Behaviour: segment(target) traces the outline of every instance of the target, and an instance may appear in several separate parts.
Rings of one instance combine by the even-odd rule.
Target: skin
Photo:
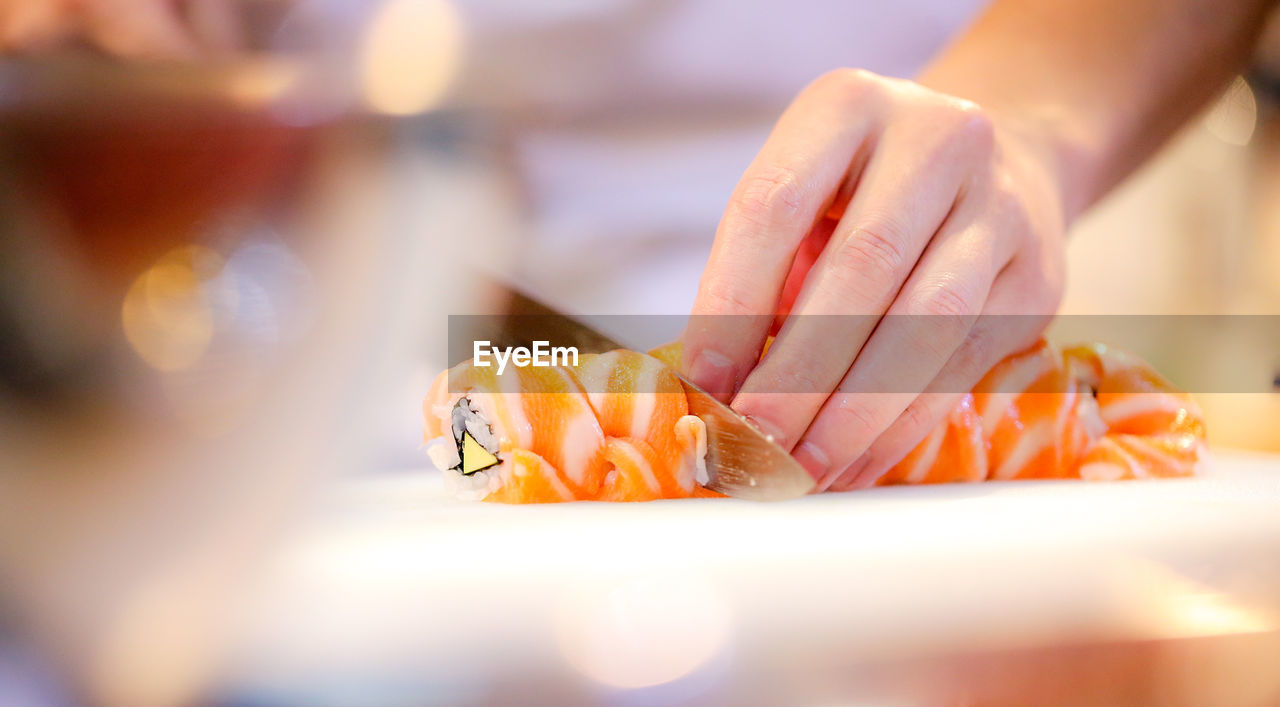
[[[1272,0],[996,0],[974,26],[912,82],[844,68],[818,78],[793,101],[736,188],[720,223],[686,334],[683,367],[694,381],[717,394],[789,449],[825,488],[868,486],[908,452],[994,363],[1037,338],[1059,303],[1064,285],[1064,233],[1074,218],[1133,169],[1214,95],[1244,64]],[[0,0],[0,52],[29,53],[73,43],[88,44],[110,54],[139,58],[197,58],[238,46],[235,0]],[[815,316],[786,317],[774,345],[762,360],[760,354],[776,312]]]
[[[1064,286],[1064,231],[1078,215],[1136,167],[1244,67],[1271,0],[1072,0],[997,0],[970,30],[935,60],[913,83],[846,68],[823,76],[799,93],[741,179],[722,217],[685,337],[685,372],[787,447],[825,489],[868,487],[910,451],[993,364],[1037,339],[1059,304]],[[763,360],[760,355],[776,312],[813,316],[787,316]]]
[[[733,194],[700,289],[694,315],[760,314],[722,332],[724,319],[696,319],[684,341],[692,376],[765,426],[825,482],[841,488],[869,484],[919,440],[953,401],[999,358],[1033,339],[1062,289],[1062,233],[1073,218],[1142,160],[1242,65],[1267,3],[1195,0],[998,0],[978,23],[913,83],[845,69],[820,78],[797,98]],[[272,401],[312,400],[287,416],[267,405],[230,440],[194,433],[175,420],[88,419],[32,435],[23,426],[3,448],[12,469],[60,469],[69,473],[0,476],[0,538],[40,538],[41,543],[0,542],[8,600],[95,703],[131,705],[192,703],[214,657],[205,654],[227,622],[221,613],[247,566],[311,476],[331,461],[316,456],[329,448],[307,444],[330,429],[324,414],[342,397],[332,372],[349,366],[348,338],[318,335],[304,344],[325,357],[272,379]],[[0,54],[26,54],[83,44],[115,56],[144,59],[199,58],[239,46],[232,0],[0,0]],[[754,365],[778,305],[803,313],[871,315],[835,332],[792,318],[764,362]],[[1030,313],[1024,331],[985,329],[977,313]],[[936,314],[942,323],[921,329],[876,321],[886,311]],[[235,457],[244,448],[255,449],[255,465]],[[328,333],[347,331],[349,322],[331,322]],[[91,587],[91,603],[76,588]],[[175,509],[190,512],[175,524]]]
[[[237,47],[241,41],[235,0],[0,0],[0,53],[25,54],[47,51],[71,44],[86,44],[110,55],[138,59],[189,59],[226,52]]]

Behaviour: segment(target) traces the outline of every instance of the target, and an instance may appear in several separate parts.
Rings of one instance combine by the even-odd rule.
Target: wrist
[[[1061,201],[1064,223],[1068,225],[1100,195],[1098,163],[1103,152],[1094,136],[1088,117],[1079,115],[1052,101],[1016,99],[1016,93],[1001,81],[973,81],[974,68],[942,62],[927,68],[917,79],[920,84],[934,90],[975,102],[990,116],[1006,142],[1013,143],[1016,151],[1027,156],[1037,171],[1047,176]]]
[[[1036,165],[1060,197],[1064,225],[1070,225],[1098,196],[1094,165],[1096,153],[1085,129],[1067,115],[1053,108],[1006,110],[987,108],[1005,140],[1012,143]]]

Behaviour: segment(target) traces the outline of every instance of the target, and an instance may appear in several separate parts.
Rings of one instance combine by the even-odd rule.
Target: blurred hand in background
[[[111,55],[132,58],[192,58],[229,52],[239,47],[242,42],[237,0],[0,0],[0,51],[10,54],[34,53],[67,46],[86,45]]]

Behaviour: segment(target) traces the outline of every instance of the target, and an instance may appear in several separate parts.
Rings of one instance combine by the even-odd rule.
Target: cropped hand
[[[867,486],[900,460],[1000,358],[1035,341],[1060,302],[1064,277],[1062,197],[1043,144],[1034,131],[972,103],[912,83],[856,70],[840,70],[821,77],[796,97],[737,186],[720,223],[686,334],[684,367],[694,381],[712,391],[789,449],[824,488]],[[775,312],[789,313],[767,355],[759,359]]]

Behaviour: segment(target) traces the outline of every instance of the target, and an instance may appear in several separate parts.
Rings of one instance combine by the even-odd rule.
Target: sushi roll
[[[1172,385],[1139,357],[1102,344],[1084,344],[1058,350],[1042,340],[1027,350],[1007,357],[995,367],[960,402],[943,423],[876,483],[880,485],[966,481],[1029,479],[1113,480],[1181,477],[1196,474],[1206,453],[1203,416],[1191,396]]]
[[[497,376],[493,368],[464,363],[438,376],[424,404],[425,433],[432,462],[444,472],[448,487],[457,497],[509,503],[531,503],[579,500],[637,501],[716,495],[706,489],[706,427],[701,419],[688,413],[687,399],[673,369],[658,359],[633,351],[617,351],[604,354],[582,356],[577,366],[524,367]]]
[[[1203,416],[1191,396],[1175,387],[1139,357],[1103,344],[1089,343],[1058,349],[1042,339],[1029,348],[1006,357],[961,398],[944,419],[900,461],[875,481],[877,485],[920,484],[1028,479],[1113,480],[1191,476],[1198,471],[1207,452]],[[838,473],[820,481],[819,490],[848,490],[854,486],[853,473]],[[678,343],[651,352],[674,365],[682,354]]]
[[[440,374],[423,404],[428,452],[458,497],[508,503],[534,503],[579,500],[638,501],[720,495],[706,488],[706,423],[690,413],[675,367],[682,353],[678,342],[645,354],[624,350],[584,356],[576,367],[520,368],[503,376],[468,362]],[[999,362],[914,449],[875,482],[879,485],[1030,479],[1115,480],[1188,476],[1196,473],[1206,453],[1203,417],[1192,399],[1135,356],[1098,343],[1058,349],[1042,341]],[[853,486],[849,473],[824,478],[821,490],[845,490]]]
[[[1110,480],[1189,476],[1198,472],[1207,454],[1205,425],[1202,412],[1190,395],[1176,388],[1145,362],[1133,355],[1105,345],[1096,343],[1069,348],[1065,353],[1078,380],[1090,390],[1096,400],[1096,413],[1106,432],[1084,455],[1077,470],[1077,476],[1089,480]]]

